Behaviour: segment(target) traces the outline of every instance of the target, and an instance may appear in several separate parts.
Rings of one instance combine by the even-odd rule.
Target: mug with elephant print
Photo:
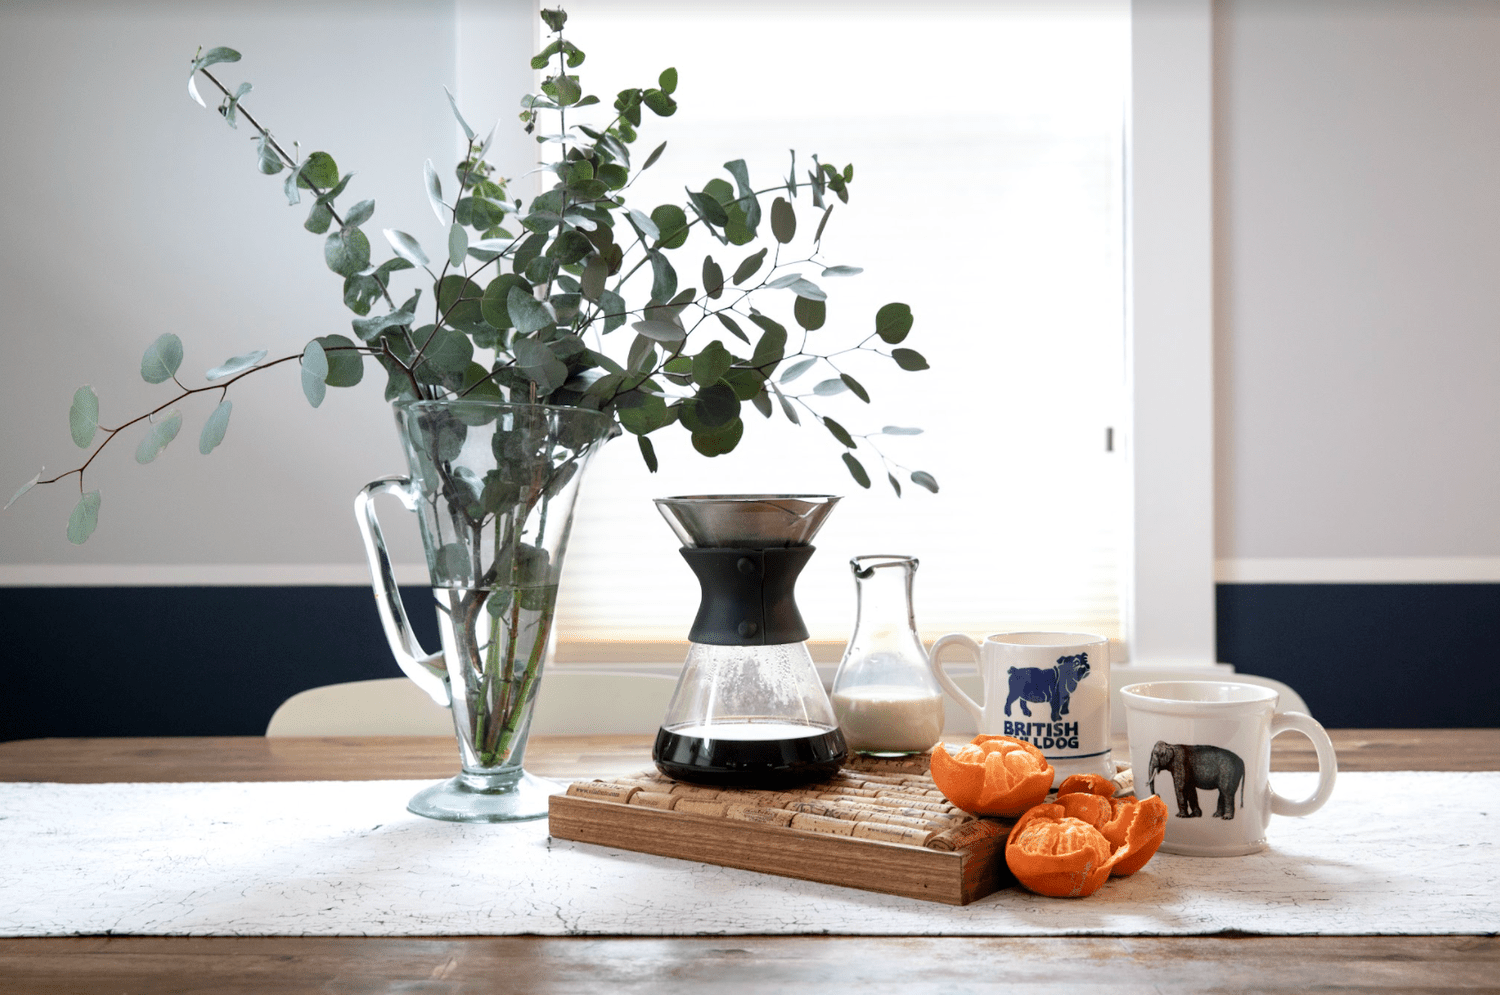
[[[982,645],[963,633],[946,634],[933,644],[928,661],[941,687],[974,717],[979,734],[1012,736],[1040,749],[1054,769],[1054,788],[1072,774],[1099,774],[1112,778],[1116,773],[1111,750],[1109,641],[1103,636],[1054,632],[1021,632],[990,635]],[[976,702],[946,675],[939,657],[950,644],[965,647],[978,664],[982,684],[983,704]]]
[[[1277,691],[1257,685],[1217,681],[1179,681],[1132,684],[1121,689],[1137,796],[1161,795],[1170,814],[1161,851],[1196,856],[1237,856],[1265,849],[1271,815],[1306,815],[1320,808],[1331,794],[1338,768],[1333,746],[1322,725],[1301,712],[1276,713]],[[1297,731],[1312,740],[1319,762],[1319,784],[1310,798],[1295,802],[1275,792],[1270,783],[1271,739],[1287,731]]]

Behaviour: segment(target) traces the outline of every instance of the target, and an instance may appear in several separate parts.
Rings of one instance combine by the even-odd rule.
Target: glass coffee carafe
[[[682,544],[680,552],[700,582],[703,597],[689,635],[690,647],[677,687],[655,742],[653,758],[660,771],[676,780],[724,786],[785,787],[822,779],[836,773],[848,751],[805,643],[808,633],[792,596],[796,578],[815,550],[809,543],[839,498],[822,495],[708,495],[657,499],[656,504]]]

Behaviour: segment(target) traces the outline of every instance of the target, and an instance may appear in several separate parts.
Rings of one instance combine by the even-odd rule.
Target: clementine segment
[[[1012,737],[981,735],[951,755],[941,742],[933,751],[930,773],[936,786],[953,804],[976,815],[1011,817],[1018,815],[1044,800],[1051,787],[1054,771],[1041,752],[1030,744]]]

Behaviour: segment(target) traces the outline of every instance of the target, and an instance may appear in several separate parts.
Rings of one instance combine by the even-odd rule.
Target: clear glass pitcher
[[[411,474],[374,480],[355,498],[356,517],[366,545],[377,607],[391,648],[401,670],[441,705],[452,707],[462,773],[417,794],[407,807],[416,814],[454,822],[505,822],[545,816],[548,797],[561,787],[522,770],[525,745],[554,621],[557,589],[580,481],[590,457],[620,430],[609,416],[587,409],[460,400],[399,402],[393,405]],[[435,597],[442,651],[428,654],[413,637],[372,500],[379,494],[391,494],[417,515]]]
[[[913,578],[920,561],[909,556],[869,555],[850,559],[857,592],[856,626],[834,679],[831,702],[850,750],[880,755],[895,755],[926,752],[940,740],[944,722],[943,693],[933,676],[915,625],[912,598]]]

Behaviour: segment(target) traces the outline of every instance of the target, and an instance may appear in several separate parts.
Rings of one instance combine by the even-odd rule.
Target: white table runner
[[[1273,818],[1270,851],[1239,858],[1191,858],[1160,854],[1134,877],[1113,880],[1088,899],[1059,901],[1012,889],[960,908],[548,838],[545,821],[509,826],[459,826],[412,817],[403,807],[422,781],[156,784],[0,784],[0,935],[361,935],[586,934],[1147,935],[1207,934],[1230,930],[1267,934],[1493,934],[1500,925],[1500,773],[1343,773],[1329,805],[1307,819]],[[1276,774],[1277,789],[1297,797],[1311,792],[1313,774]]]

